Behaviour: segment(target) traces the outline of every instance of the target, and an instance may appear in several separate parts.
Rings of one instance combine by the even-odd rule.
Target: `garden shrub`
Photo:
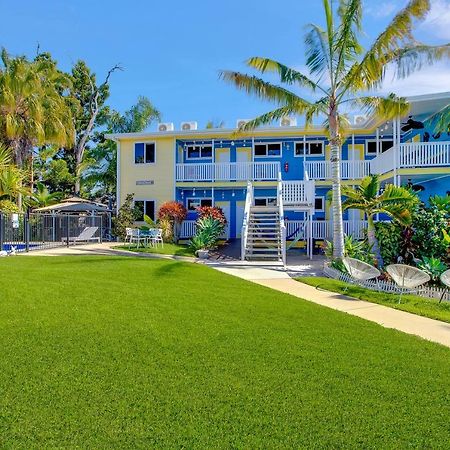
[[[128,194],[123,204],[119,209],[117,216],[112,219],[113,227],[113,234],[121,240],[125,240],[126,234],[126,228],[130,228],[134,226],[134,223],[136,219],[136,213],[133,207],[133,202],[134,194]]]
[[[0,200],[0,212],[7,213],[18,213],[19,211],[19,209],[17,205],[13,202],[9,200],[5,199],[4,200]]]
[[[208,250],[216,247],[220,238],[223,233],[225,228],[225,224],[218,219],[210,216],[208,217],[200,217],[197,222],[197,226],[196,235],[191,239],[190,243],[190,247],[195,251],[202,249]]]
[[[174,201],[170,201],[162,204],[158,212],[159,224],[163,231],[163,238],[167,242],[172,242],[177,243],[178,241],[182,222],[186,219],[187,215],[187,211],[183,204],[179,202]]]
[[[397,222],[378,222],[375,224],[376,232],[376,237],[379,243],[381,255],[385,264],[396,263],[400,254],[402,242],[402,228]]]
[[[227,221],[222,209],[219,207],[207,206],[203,206],[205,207],[200,207],[196,208],[197,211],[200,219],[208,217],[210,217],[217,220],[225,226],[227,222]]]

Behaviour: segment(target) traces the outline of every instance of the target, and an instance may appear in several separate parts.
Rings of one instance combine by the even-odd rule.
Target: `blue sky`
[[[42,51],[50,51],[62,69],[68,70],[77,59],[84,59],[101,79],[111,66],[119,62],[125,71],[115,73],[111,80],[111,96],[109,102],[113,108],[123,111],[133,104],[139,95],[148,96],[163,114],[163,120],[174,122],[177,128],[183,120],[197,120],[202,128],[209,119],[224,120],[227,126],[233,127],[237,118],[250,118],[269,109],[271,105],[246,95],[218,79],[218,69],[246,70],[243,61],[251,56],[269,56],[300,69],[304,62],[302,42],[307,22],[322,24],[322,2],[318,0],[229,0],[218,2],[209,0],[173,1],[137,0],[133,1],[57,0],[0,0],[2,23],[0,30],[0,45],[6,47],[10,53],[34,56],[38,42]],[[427,69],[407,80],[393,81],[389,78],[384,88],[405,95],[450,90],[450,65],[446,63]],[[450,42],[450,0],[432,0],[433,8],[429,18],[418,27],[417,38],[431,43]],[[398,9],[406,4],[406,0],[367,0],[364,28],[368,42],[379,33]]]

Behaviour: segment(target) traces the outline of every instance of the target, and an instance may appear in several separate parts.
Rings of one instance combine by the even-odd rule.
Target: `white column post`
[[[380,145],[379,132],[379,128],[376,128],[376,156],[379,156],[380,152]]]
[[[121,172],[120,168],[121,162],[121,153],[120,142],[117,138],[115,141],[117,146],[116,163],[116,213],[118,214],[120,206],[121,206],[121,197],[120,182]]]
[[[392,125],[393,129],[393,173],[394,183],[393,183],[396,187],[397,183],[397,151],[398,153],[397,144],[397,137],[396,139],[397,133],[397,122],[396,117],[393,121]]]

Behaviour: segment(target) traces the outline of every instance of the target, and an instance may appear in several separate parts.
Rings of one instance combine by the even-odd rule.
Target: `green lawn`
[[[433,299],[425,298],[413,295],[403,295],[400,304],[398,303],[399,299],[399,295],[373,291],[362,287],[341,281],[323,277],[301,277],[296,280],[326,290],[343,294],[359,299],[387,306],[445,322],[450,322],[450,302],[442,301],[440,304],[438,299]]]
[[[250,448],[444,448],[450,440],[450,349],[217,272],[200,264],[126,257],[26,257],[0,258],[0,448]]]
[[[189,247],[185,245],[180,245],[168,243],[164,243],[163,247],[159,245],[154,247],[143,247],[141,246],[138,248],[134,245],[130,247],[129,245],[121,245],[114,248],[128,250],[141,253],[148,253],[165,254],[181,256],[195,256],[193,251]]]

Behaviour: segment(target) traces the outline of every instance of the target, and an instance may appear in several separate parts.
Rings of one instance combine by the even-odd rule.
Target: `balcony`
[[[375,158],[371,162],[371,169],[373,173],[380,174],[386,173],[390,171],[395,167],[400,168],[415,168],[438,167],[450,167],[450,142],[446,141],[440,142],[403,143],[399,147],[395,146]]]
[[[212,182],[219,181],[223,182],[232,181],[277,181],[280,168],[280,162],[238,162],[234,163],[206,163],[176,164],[176,182]]]
[[[292,209],[289,207],[308,206],[313,209],[315,197],[315,186],[314,181],[304,180],[306,181],[282,181],[282,192],[283,204],[286,209]]]
[[[359,161],[341,161],[341,179],[345,180],[360,179],[370,174],[370,161],[357,160]],[[331,167],[331,161],[307,161],[305,164],[305,170],[308,174],[311,180],[329,180],[332,178]]]

